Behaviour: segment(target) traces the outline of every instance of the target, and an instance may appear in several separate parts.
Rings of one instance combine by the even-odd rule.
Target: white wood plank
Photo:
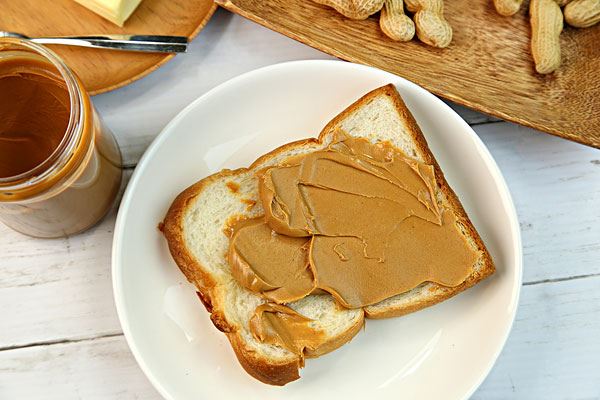
[[[499,165],[512,194],[520,218],[524,255],[524,281],[555,279],[578,275],[600,274],[600,150],[585,146],[517,125],[505,122],[475,126],[475,130],[486,144]]]
[[[113,301],[110,268],[111,246],[116,210],[112,210],[101,223],[84,233],[69,238],[45,240],[31,238],[13,231],[0,223],[0,305],[0,348],[19,346],[40,342],[90,337],[121,332]],[[123,189],[131,174],[131,170],[126,170],[124,176]]]
[[[600,277],[589,278],[526,286],[523,289],[516,321],[506,346],[493,370],[473,398],[489,400],[499,399],[600,399],[600,315]]]
[[[0,348],[25,345],[33,343],[64,339],[74,339],[121,332],[113,302],[110,269],[110,246],[115,217],[113,212],[98,226],[83,234],[68,239],[52,240],[39,240],[27,238],[1,225],[0,232],[2,239],[2,259],[0,266]]]
[[[22,349],[0,352],[0,398],[5,399],[33,400],[106,399],[116,400],[143,399],[149,400],[162,398],[150,384],[139,368],[129,350],[123,336],[117,336],[73,343],[56,344],[48,346],[38,346]]]

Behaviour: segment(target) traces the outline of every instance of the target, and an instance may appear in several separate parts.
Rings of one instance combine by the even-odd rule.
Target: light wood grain
[[[120,400],[141,399],[146,400],[162,398],[150,384],[139,368],[129,350],[123,336],[119,335],[115,337],[105,337],[77,342],[60,343],[47,346],[38,346],[22,349],[0,352],[0,399],[36,400],[40,399],[49,400],[94,399]]]
[[[473,128],[487,145],[502,171],[511,192],[520,221],[524,256],[524,282],[530,282],[593,274],[600,274],[600,168],[600,150],[541,134],[535,130],[510,123],[503,122],[474,126]]]
[[[10,348],[68,339],[72,340],[122,332],[113,304],[110,268],[110,245],[114,223],[114,215],[110,215],[101,224],[82,235],[69,239],[43,240],[26,238],[19,234],[13,235],[3,227],[3,258],[0,276],[0,299],[1,309],[0,349]]]
[[[113,300],[110,267],[111,246],[116,214],[116,205],[100,223],[86,232],[73,237],[60,239],[36,239],[15,232],[0,223],[0,253],[2,257],[0,261],[0,350],[67,340],[76,340],[120,333],[121,331]],[[131,175],[132,170],[125,170],[121,189],[122,193]]]
[[[144,0],[122,28],[106,20],[71,0],[40,1],[36,0],[2,0],[0,15],[0,29],[22,33],[28,36],[79,35],[114,33],[179,35],[193,38],[208,21],[216,7],[212,0]],[[105,92],[127,84],[146,75],[173,57],[171,54],[123,52],[110,50],[63,46],[49,46],[76,72],[89,92],[93,94]]]
[[[484,383],[474,395],[472,399],[493,400],[516,399],[598,399],[600,395],[600,340],[600,297],[600,276],[588,279],[567,281],[523,287],[519,308],[511,335],[496,365]]]
[[[446,1],[446,18],[454,28],[453,42],[447,49],[435,49],[414,40],[406,43],[394,42],[381,33],[376,15],[363,21],[349,20],[331,9],[307,0],[216,0],[218,4],[270,28],[343,59],[371,65],[402,76],[445,98],[498,117],[520,123],[556,135],[596,147],[600,146],[600,25],[587,29],[566,28],[561,37],[563,65],[555,74],[545,76],[535,73],[529,47],[530,31],[525,5],[512,19],[497,15],[489,0],[460,0]]]

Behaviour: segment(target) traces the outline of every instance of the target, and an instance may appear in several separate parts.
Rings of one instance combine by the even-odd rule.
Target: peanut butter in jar
[[[45,238],[66,236],[83,231],[98,222],[112,206],[119,190],[122,175],[120,151],[113,136],[101,122],[82,84],[70,69],[52,52],[42,46],[20,39],[0,39],[0,220],[13,229],[28,235]]]

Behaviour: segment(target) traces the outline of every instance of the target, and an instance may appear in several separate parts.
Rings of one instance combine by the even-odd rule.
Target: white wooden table
[[[520,218],[524,250],[524,281],[518,314],[507,344],[492,372],[473,397],[479,399],[600,399],[600,151],[498,120],[452,105],[472,126],[488,147],[498,163],[510,187]],[[81,235],[60,240],[38,240],[19,235],[0,224],[0,399],[156,399],[160,397],[141,372],[127,346],[120,327],[113,302],[110,272],[111,245],[115,216],[113,211],[100,225]],[[94,98],[94,102],[120,143],[129,177],[143,151],[169,120],[191,101],[213,87],[241,73],[277,62],[328,56],[220,9],[194,42],[188,54],[180,56],[149,76],[127,87]]]

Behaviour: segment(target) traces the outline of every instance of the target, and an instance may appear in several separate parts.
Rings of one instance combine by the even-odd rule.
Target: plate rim
[[[281,68],[283,69],[303,64],[328,64],[385,73],[421,92],[433,101],[438,102],[449,111],[449,115],[467,130],[499,188],[501,201],[505,205],[513,238],[514,260],[515,276],[512,289],[512,312],[501,342],[478,378],[460,400],[468,400],[488,376],[505,346],[514,324],[519,305],[523,279],[523,254],[521,234],[517,212],[508,186],[498,165],[487,147],[469,124],[447,104],[430,92],[419,85],[402,77],[374,67],[340,60],[307,59],[283,62],[261,67],[238,75],[214,87],[191,102],[169,121],[147,148],[138,162],[121,199],[115,224],[111,252],[111,275],[113,295],[120,324],[128,346],[138,365],[154,388],[167,400],[176,400],[163,386],[143,357],[131,333],[121,288],[119,255],[121,251],[121,238],[126,214],[129,208],[137,182],[153,156],[168,136],[169,132],[200,104],[221,90],[257,75]]]

